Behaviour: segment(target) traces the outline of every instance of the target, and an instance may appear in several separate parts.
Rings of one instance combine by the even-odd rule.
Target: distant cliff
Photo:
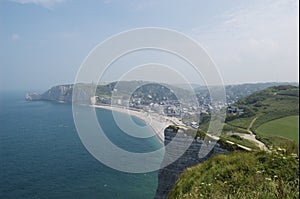
[[[74,89],[73,91],[74,85],[72,84],[68,84],[70,85],[62,85],[54,86],[42,94],[32,93],[27,93],[25,97],[26,100],[31,101],[43,100],[48,101],[71,103],[73,99],[74,103],[84,104],[90,104],[92,95],[91,92],[91,86],[87,84],[78,85],[76,91],[73,96]]]
[[[186,169],[193,166],[198,164],[208,159],[214,154],[229,153],[228,150],[232,150],[234,146],[224,145],[224,143],[217,143],[213,148],[208,154],[205,158],[199,158],[198,154],[202,145],[203,145],[204,141],[199,138],[194,140],[182,156],[174,162],[166,167],[159,170],[158,179],[158,186],[156,194],[155,199],[163,199],[167,198],[168,194],[175,184],[180,174]],[[173,139],[176,135],[175,131],[169,128],[165,130],[165,138],[164,145],[167,146]],[[179,139],[176,144],[176,147],[181,148],[185,146],[185,141],[184,136],[188,136],[183,133],[183,139]],[[170,149],[169,152],[167,147],[165,153],[166,154],[174,154],[176,149]],[[168,160],[168,155],[165,155],[163,162]]]
[[[54,86],[45,92],[41,94],[35,93],[27,93],[25,97],[27,101],[44,100],[62,102],[71,102],[86,103],[86,102],[91,103],[91,97],[98,96],[98,102],[106,103],[110,101],[112,93],[118,91],[118,95],[122,95],[122,99],[131,99],[133,95],[136,99],[142,99],[142,104],[158,103],[164,100],[175,100],[177,99],[173,91],[177,91],[177,95],[180,94],[179,97],[182,95],[186,96],[190,93],[185,90],[169,85],[165,85],[154,83],[138,81],[123,81],[119,82],[112,82],[104,85],[100,85],[85,83],[80,83],[76,84],[76,91],[74,91],[74,84],[60,85]],[[101,99],[105,101],[107,102],[102,102]],[[135,91],[132,93],[128,91]],[[76,97],[73,100],[72,97]]]
[[[27,93],[25,97],[27,101],[44,100],[61,102],[72,102],[72,97],[73,85],[59,85],[51,88],[42,94],[34,93]]]

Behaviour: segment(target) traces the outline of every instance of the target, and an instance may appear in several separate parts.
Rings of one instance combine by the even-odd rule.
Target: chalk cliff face
[[[44,93],[43,94],[31,93],[26,94],[26,100],[32,101],[37,100],[45,100],[61,102],[72,102],[72,97],[73,85],[58,85],[60,86],[55,86],[51,88]]]
[[[91,85],[87,84],[79,84],[75,87],[75,89],[73,84],[68,84],[70,85],[61,85],[55,86],[51,88],[42,94],[32,93],[27,93],[25,97],[26,100],[31,101],[43,100],[47,101],[51,101],[68,103],[83,104],[88,105],[93,104],[93,101],[95,101],[95,97],[93,92],[94,90]]]
[[[73,85],[58,85],[60,86],[55,86],[50,89],[49,90],[42,94],[42,99],[53,101],[66,102],[71,102],[72,100],[72,95]]]
[[[156,194],[155,199],[163,199],[167,198],[168,194],[172,188],[175,184],[180,174],[186,169],[202,162],[206,160],[214,154],[223,153],[228,153],[228,151],[222,147],[217,143],[213,148],[208,154],[208,155],[202,158],[199,158],[199,152],[201,147],[204,143],[204,141],[199,139],[194,139],[192,143],[181,157],[171,164],[164,168],[159,170],[158,179],[158,186]],[[176,135],[176,131],[169,129],[165,129],[165,138],[164,145],[167,146],[173,139]],[[163,162],[169,159],[168,155],[173,154],[175,149],[170,149],[166,148],[165,154]],[[180,139],[176,141],[176,145],[179,148],[185,147],[184,139]]]

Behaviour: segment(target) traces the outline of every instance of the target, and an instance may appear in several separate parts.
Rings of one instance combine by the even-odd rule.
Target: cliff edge
[[[226,154],[230,152],[218,143],[214,146],[212,150],[208,154],[208,155],[203,158],[199,158],[199,152],[201,147],[204,143],[204,140],[198,138],[194,139],[190,145],[181,157],[171,164],[166,167],[159,170],[158,177],[158,187],[156,192],[155,199],[163,199],[167,198],[169,193],[175,184],[179,177],[182,172],[188,168],[198,164],[206,160],[215,154]],[[183,137],[189,136],[184,133],[180,128],[177,133],[174,129],[167,128],[165,131],[165,136],[164,145],[167,146],[171,142],[178,132],[183,134]],[[174,155],[174,149],[169,149],[171,148],[166,147],[165,155],[162,164],[164,164],[164,161],[169,161],[169,155],[173,153]],[[175,143],[178,148],[185,147],[186,143],[183,139],[176,139],[176,143]]]

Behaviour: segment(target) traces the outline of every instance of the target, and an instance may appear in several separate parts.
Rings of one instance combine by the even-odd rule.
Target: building
[[[240,115],[244,113],[244,109],[241,109],[236,106],[229,106],[227,109],[227,113],[232,114],[236,114]]]

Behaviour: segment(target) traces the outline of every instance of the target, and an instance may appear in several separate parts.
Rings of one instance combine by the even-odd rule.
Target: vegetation
[[[247,129],[253,119],[257,118],[251,129],[254,130],[263,124],[272,120],[281,118],[286,116],[295,115],[299,115],[299,88],[294,86],[288,85],[283,85],[281,86],[271,87],[261,91],[259,91],[245,98],[241,99],[234,105],[244,110],[244,114],[240,115],[227,115],[226,122],[231,125],[242,128]]]
[[[272,120],[277,119],[288,116],[295,115],[299,115],[299,88],[294,86],[288,85],[284,85],[282,86],[278,86],[265,89],[266,90],[259,91],[245,98],[239,100],[235,105],[244,110],[244,114],[240,115],[227,115],[226,119],[226,123],[231,126],[240,128],[247,129],[253,119],[257,118],[252,128],[254,130],[263,124]],[[206,114],[202,114],[200,117],[200,123],[204,130],[208,123],[210,119],[210,115]]]
[[[221,137],[222,138],[225,140],[227,140],[235,143],[249,148],[255,150],[259,150],[259,146],[258,148],[257,144],[250,140],[244,139],[237,135],[226,135],[222,134]]]
[[[238,150],[239,148],[236,144],[242,145],[249,148],[253,150],[258,150],[259,148],[256,143],[255,143],[251,141],[240,137],[241,136],[235,135],[223,135],[225,134],[221,135],[219,141],[218,139],[218,143],[223,145],[227,149],[230,151],[234,150]],[[204,140],[207,135],[207,133],[206,132],[202,130],[198,130],[190,128],[189,128],[184,132],[189,136],[191,136],[195,138],[193,139],[198,139]],[[170,125],[167,129],[171,129],[175,132],[177,132],[179,128],[180,127],[178,127],[174,125]],[[226,141],[230,141],[235,143],[234,146],[229,146],[226,143]],[[232,145],[233,144],[228,144],[230,145]]]
[[[247,129],[249,126],[251,122],[254,118],[254,116],[248,117],[239,117],[238,119],[238,117],[235,119],[231,121],[227,121],[229,120],[227,118],[231,117],[229,115],[226,119],[227,124],[231,126],[240,128],[241,129]],[[248,131],[247,130],[243,131],[248,133]]]
[[[232,124],[225,123],[223,128],[223,132],[228,132],[230,131],[240,133],[249,134],[249,132],[245,129],[238,127],[230,125]]]
[[[268,198],[299,198],[299,159],[297,155],[293,154],[288,154],[284,149],[278,148],[270,153],[261,151],[257,152],[234,152],[228,155],[217,155],[205,162],[194,167],[188,169],[180,176],[178,181],[169,194],[169,199],[182,198],[196,199],[201,198],[259,198],[263,199]]]
[[[252,127],[252,130],[254,130],[264,123],[277,119],[288,116],[295,115],[299,115],[299,88],[294,86],[287,85],[279,86],[269,88],[255,93],[247,97],[240,100],[235,105],[239,107],[245,109],[245,113],[238,117],[237,119],[244,118],[248,121],[248,125],[253,118],[257,118],[255,122]],[[236,123],[235,121],[231,121],[230,124]],[[247,126],[245,125],[242,127],[247,128]]]
[[[113,84],[108,84],[104,85],[97,85],[96,91],[96,95],[102,97],[110,97],[114,86]]]
[[[228,155],[217,155],[202,163],[186,170],[181,176],[169,194],[169,198],[244,198],[299,198],[299,121],[299,88],[294,86],[286,85],[267,88],[267,89],[257,92],[245,98],[241,99],[234,105],[241,109],[244,109],[244,114],[240,115],[228,115],[224,127],[223,132],[234,131],[232,132],[247,133],[252,131],[256,134],[256,138],[265,143],[271,152],[260,151],[255,143],[249,140],[244,139],[237,135],[228,135],[222,134],[220,138],[221,143],[226,144],[226,140],[254,149],[254,152],[241,152],[235,151]],[[200,128],[205,131],[197,132],[196,137],[203,137],[208,127],[210,119],[210,114],[200,116]]]
[[[200,140],[201,138],[203,141],[206,136],[206,132],[202,130],[198,130],[190,128],[186,129],[184,132],[186,135],[194,137],[194,139],[200,138]],[[171,125],[167,128],[174,130],[172,131],[177,132],[179,128],[179,127],[172,125]]]
[[[197,130],[195,137],[195,139],[199,138],[203,140],[205,138],[206,134],[206,132],[202,130]]]
[[[166,128],[169,129],[170,129],[174,131],[175,132],[177,132],[179,129],[179,127],[175,125],[170,125]]]
[[[170,85],[161,83],[154,83],[143,81],[119,81],[117,82],[113,82],[106,84],[99,85],[93,84],[81,84],[85,91],[89,91],[90,90],[93,95],[93,91],[96,87],[96,93],[95,95],[101,98],[111,98],[113,94],[118,97],[122,96],[122,99],[132,100],[132,98],[139,98],[143,99],[142,101],[149,103],[158,103],[164,100],[177,100],[181,98],[188,98],[192,99],[192,94],[190,91]]]
[[[270,135],[284,137],[294,141],[299,142],[299,116],[290,116],[274,120],[266,123],[258,127],[256,131],[257,134],[266,135]]]
[[[136,98],[141,98],[145,100],[149,100],[152,102],[156,103],[160,102],[164,100],[177,100],[177,98],[175,94],[171,91],[171,89],[166,86],[160,85],[162,84],[153,83],[149,83],[139,87],[135,90],[132,90],[135,92],[131,95]]]
[[[258,139],[263,142],[268,146],[278,146],[287,148],[291,151],[298,154],[299,136],[298,137],[299,129],[299,87],[288,85],[283,85],[279,86],[271,87],[248,96],[248,97],[241,99],[233,105],[245,110],[243,115],[227,115],[226,120],[226,124],[224,125],[223,132],[227,132],[231,131],[239,133],[249,133],[248,129],[256,134]],[[205,122],[200,125],[200,127],[205,130],[209,123],[209,120],[205,119],[209,116],[203,116],[202,121]],[[229,140],[229,136],[223,136],[223,138]]]
[[[285,82],[287,83],[272,82],[268,82],[270,83],[260,83],[246,84],[232,85],[228,85],[225,87],[226,93],[228,99],[240,99],[248,96],[258,91],[271,87],[278,86],[283,84],[287,85],[291,85],[298,86],[298,83],[291,83]],[[204,96],[210,95],[206,86],[199,86],[201,87],[196,87],[195,91],[199,97]]]
[[[199,124],[199,128],[204,131],[207,131],[208,129],[209,124],[211,117],[211,116],[212,115],[203,113],[200,115]]]
[[[298,155],[299,155],[299,142],[293,141],[289,139],[282,137],[270,135],[257,135],[256,138],[257,139],[264,143],[269,149],[271,149],[275,147],[285,148],[289,153],[294,153]]]

